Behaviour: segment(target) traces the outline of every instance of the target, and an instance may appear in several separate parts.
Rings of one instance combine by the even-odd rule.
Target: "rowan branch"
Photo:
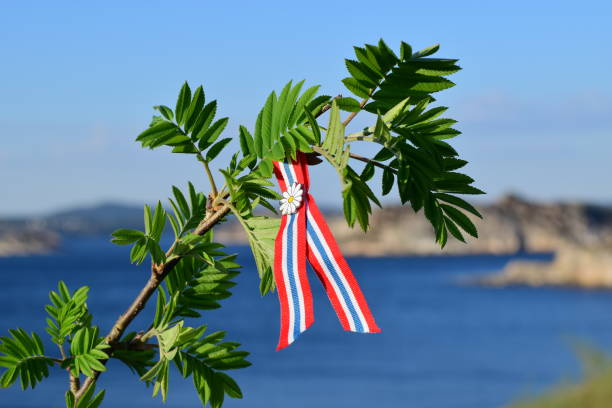
[[[370,163],[373,165],[382,169],[388,170],[395,174],[399,173],[398,172],[397,170],[393,168],[382,163],[354,153],[349,153],[350,158],[352,158],[366,163]]]
[[[162,264],[158,265],[153,264],[151,268],[151,276],[139,294],[134,300],[127,310],[119,317],[105,338],[104,342],[112,347],[116,344],[129,325],[134,319],[144,308],[147,302],[166,277],[178,263],[181,257],[175,257]],[[229,206],[225,205],[215,211],[210,213],[201,221],[193,232],[198,235],[203,235],[217,224],[230,210]],[[101,373],[95,370],[93,377],[88,377],[75,394],[75,400],[78,401],[91,385],[95,383]],[[173,248],[170,248],[166,254],[168,258],[172,253]],[[104,364],[109,360],[101,362]]]
[[[360,109],[356,111],[351,113],[342,123],[342,125],[346,127],[354,118],[364,107],[368,101],[370,97],[371,96],[368,96],[361,101],[359,108]]]

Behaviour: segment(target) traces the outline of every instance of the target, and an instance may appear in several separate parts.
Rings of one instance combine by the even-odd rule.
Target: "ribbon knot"
[[[323,285],[344,330],[365,333],[380,332],[356,280],[338,246],[313,197],[308,192],[310,184],[306,156],[298,151],[296,161],[274,162],[274,171],[281,189],[284,193],[298,184],[301,188],[300,203],[291,207],[286,205],[290,197],[285,197],[280,228],[275,241],[274,270],[274,277],[278,293],[281,311],[280,336],[277,351],[287,346],[291,343],[314,322],[312,296],[306,272],[306,260],[310,263]],[[289,204],[296,202],[292,200]]]

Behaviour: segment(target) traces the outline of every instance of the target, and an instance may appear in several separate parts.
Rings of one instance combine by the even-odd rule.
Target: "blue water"
[[[315,298],[315,324],[295,344],[280,352],[275,352],[279,319],[278,303],[274,293],[262,299],[258,293],[258,278],[247,248],[236,248],[245,267],[234,290],[234,296],[225,300],[223,309],[207,312],[202,319],[212,330],[227,329],[229,340],[239,341],[250,353],[253,366],[233,373],[243,390],[245,400],[227,400],[226,407],[372,407],[461,408],[500,407],[519,397],[539,392],[563,378],[575,378],[580,371],[571,347],[572,339],[588,339],[604,347],[612,346],[612,293],[603,291],[516,288],[494,289],[464,285],[464,278],[500,270],[511,258],[503,256],[364,258],[349,259],[383,333],[366,335],[343,332],[326,297],[312,273],[311,280]],[[44,334],[44,305],[48,303],[47,293],[61,278],[73,289],[81,285],[91,285],[89,307],[105,333],[149,277],[146,268],[130,266],[127,248],[114,246],[101,237],[70,241],[54,255],[0,259],[0,331],[17,326]],[[147,388],[120,363],[111,361],[108,373],[102,374],[99,386],[108,389],[104,407],[162,407],[161,398],[151,399],[151,388]],[[63,393],[67,385],[64,371],[58,371],[34,390],[23,393],[16,387],[0,391],[0,407],[63,407]],[[173,373],[167,407],[196,407],[199,403],[190,382]],[[145,328],[146,320],[138,318],[131,327],[136,330]],[[56,353],[51,344],[47,344],[47,353]]]

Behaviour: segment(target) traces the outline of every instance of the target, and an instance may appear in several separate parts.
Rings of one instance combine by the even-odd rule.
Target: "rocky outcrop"
[[[23,255],[39,254],[48,253],[57,247],[59,243],[59,238],[57,234],[47,230],[33,227],[23,229],[5,228],[0,229],[0,257]]]
[[[451,239],[442,251],[435,242],[432,228],[422,213],[416,214],[408,208],[387,208],[375,212],[371,218],[371,229],[367,234],[355,229],[348,228],[341,214],[329,214],[326,218],[344,253],[348,255],[361,256],[472,254],[501,254],[549,252],[555,252],[554,262],[535,262],[513,261],[500,273],[480,279],[479,283],[496,286],[511,285],[565,285],[589,288],[612,288],[612,208],[574,203],[535,203],[516,196],[507,196],[494,204],[478,206],[483,218],[470,217],[477,227],[480,235],[478,239],[467,237],[467,244]],[[242,235],[238,228],[230,227],[223,232],[223,239],[241,240]]]
[[[489,285],[525,284],[530,285],[572,285],[586,287],[612,287],[612,208],[575,203],[537,203],[510,195],[493,204],[477,206],[484,218],[471,217],[479,232],[479,239],[467,237],[467,245],[451,238],[443,251],[435,242],[432,228],[421,212],[416,214],[408,207],[391,207],[375,211],[371,218],[371,229],[366,233],[348,227],[342,214],[332,211],[324,211],[329,224],[344,253],[353,256],[386,256],[464,254],[509,254],[527,252],[555,252],[553,263],[513,262],[500,274],[485,278],[482,282]],[[35,220],[22,220],[0,223],[0,255],[24,254],[46,252],[58,244],[58,234],[108,234],[116,228],[142,228],[141,210],[132,206],[103,205],[84,209],[77,209]],[[215,240],[229,244],[246,244],[246,238],[239,223],[230,220],[215,231]]]
[[[516,261],[512,262],[500,273],[481,278],[479,283],[490,286],[526,285],[531,286],[567,286],[591,289],[596,288],[603,288],[612,289],[612,251],[571,247],[559,249],[552,262],[540,262]]]
[[[341,214],[333,213],[326,214],[326,219],[344,253],[348,255],[367,256],[378,256],[424,254],[510,254],[524,252],[555,252],[564,247],[580,247],[591,248],[599,246],[612,248],[612,208],[578,204],[541,204],[525,200],[515,196],[507,196],[495,203],[477,207],[483,216],[482,220],[474,216],[470,217],[479,230],[479,239],[466,236],[467,244],[451,239],[442,251],[435,242],[433,230],[422,212],[416,214],[408,207],[390,207],[375,211],[371,218],[371,229],[365,234],[357,228],[349,228]],[[228,224],[217,235],[217,239],[244,243],[244,236],[239,225]]]

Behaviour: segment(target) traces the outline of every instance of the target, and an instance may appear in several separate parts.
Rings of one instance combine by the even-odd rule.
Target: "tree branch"
[[[130,306],[118,319],[108,334],[105,338],[104,342],[112,346],[117,343],[123,333],[134,319],[144,308],[147,302],[159,286],[180,260],[180,257],[175,257],[160,265],[152,265],[150,278],[139,294],[134,300]],[[226,215],[229,213],[230,209],[226,204],[204,218],[193,232],[198,235],[202,235],[208,231]],[[96,371],[93,377],[88,377],[75,394],[75,400],[79,400],[87,390],[91,386],[95,383],[101,372]],[[172,252],[172,247],[165,255],[170,256]]]
[[[350,158],[352,158],[366,163],[370,163],[373,165],[382,169],[386,169],[390,171],[395,174],[399,173],[398,172],[397,170],[384,164],[379,162],[354,153],[349,153]]]

